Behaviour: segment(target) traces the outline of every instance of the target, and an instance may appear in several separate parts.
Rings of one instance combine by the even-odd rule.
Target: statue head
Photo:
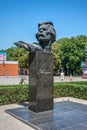
[[[25,48],[27,51],[34,52],[37,50],[43,51],[50,52],[51,48],[51,45],[54,41],[55,43],[56,37],[56,33],[52,22],[41,22],[43,23],[39,23],[38,26],[38,34],[37,32],[36,37],[39,42],[39,44],[33,44],[35,43],[32,44],[26,43],[22,41],[19,41],[15,43],[13,43],[17,46]]]
[[[50,46],[56,39],[56,33],[52,22],[42,22],[44,23],[39,23],[38,26],[38,33],[36,35],[37,40],[38,40],[41,47],[44,48],[47,46]]]

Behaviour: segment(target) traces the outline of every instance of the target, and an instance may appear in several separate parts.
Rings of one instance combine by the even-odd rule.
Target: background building
[[[6,52],[0,52],[0,76],[18,76],[19,75],[18,66],[18,61],[7,61],[6,58],[7,55]]]
[[[19,75],[18,70],[18,61],[0,61],[0,76],[18,76]]]

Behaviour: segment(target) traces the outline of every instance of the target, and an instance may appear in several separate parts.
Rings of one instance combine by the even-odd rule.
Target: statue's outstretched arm
[[[40,47],[42,46],[37,45],[33,43],[33,44],[26,43],[22,41],[19,41],[14,43],[16,46],[22,47],[28,51],[33,52],[35,52],[37,50],[44,50]]]
[[[30,51],[27,44],[21,41],[17,41],[19,42],[16,42],[13,44],[19,47],[22,47],[28,51]]]

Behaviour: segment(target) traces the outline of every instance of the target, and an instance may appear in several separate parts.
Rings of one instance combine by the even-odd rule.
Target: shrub
[[[26,85],[11,85],[9,86],[0,86],[0,105],[11,104],[12,103],[16,103],[23,102],[28,100],[28,92],[29,94],[28,90],[28,86]]]
[[[13,103],[17,103],[24,102],[29,100],[29,89],[28,85],[6,85],[8,86],[3,85],[5,86],[0,86],[0,105],[10,104]],[[63,97],[68,97],[66,96],[73,97],[82,99],[86,99],[87,101],[87,82],[82,82],[82,81],[80,82],[62,82],[54,83],[54,98]]]
[[[55,98],[60,97],[67,97],[68,96],[82,99],[87,99],[87,85],[86,87],[87,82],[84,83],[86,84],[82,83],[80,85],[80,81],[79,84],[77,82],[71,83],[72,82],[68,83],[55,83],[54,86],[54,96]]]

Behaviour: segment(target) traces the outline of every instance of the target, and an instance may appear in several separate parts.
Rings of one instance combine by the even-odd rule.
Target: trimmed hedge
[[[74,81],[72,82],[66,82],[64,83],[72,84],[85,85],[87,85],[87,81]]]
[[[81,99],[83,99],[87,100],[87,82],[75,82],[71,83],[73,82],[67,82],[69,83],[66,82],[64,83],[55,83],[54,86],[54,98],[61,97],[69,97],[67,96],[72,97],[73,97]]]
[[[63,97],[68,97],[66,96],[78,98],[80,99],[84,99],[87,100],[87,82],[80,81],[78,82],[62,82],[54,83],[54,98]],[[0,105],[10,104],[13,103],[17,103],[24,102],[29,100],[29,90],[28,85],[9,85],[7,86],[3,85],[5,86],[0,86]]]
[[[28,93],[29,88],[28,90],[28,85],[12,85],[8,86],[0,86],[0,105],[4,105],[7,104],[16,103],[23,102],[28,100],[28,95],[29,91]]]

